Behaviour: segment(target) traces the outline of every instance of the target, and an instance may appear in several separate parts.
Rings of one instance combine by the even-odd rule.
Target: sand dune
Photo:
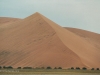
[[[92,44],[99,49],[100,49],[100,34],[88,31],[74,28],[70,28],[66,27],[66,29],[70,31],[83,38],[88,41],[88,42]]]
[[[22,19],[14,18],[2,17],[0,17],[0,28],[4,28],[9,26],[11,24],[20,20]]]
[[[89,36],[90,32],[87,32],[83,31],[78,34],[76,34],[77,33],[82,30],[77,31],[77,28],[75,31],[77,32],[75,33],[73,30],[75,29],[71,29],[68,28],[66,29],[58,25],[52,21],[48,19],[39,13],[36,13],[22,20],[17,20],[14,22],[10,24],[6,27],[6,24],[4,27],[0,26],[0,65],[7,66],[12,65],[10,66],[16,67],[21,66],[21,67],[25,66],[40,67],[45,67],[49,66],[54,67],[59,67],[59,66],[64,68],[73,67],[82,67],[84,66],[89,68],[94,67],[100,67],[99,62],[100,64],[100,46],[99,44],[100,42],[96,41],[97,39],[96,37],[92,38],[92,34],[95,35],[99,35],[100,34],[91,33],[91,36]],[[85,36],[89,39],[87,41],[83,36]],[[92,41],[90,44],[91,39]],[[97,46],[94,45],[96,44]],[[82,35],[79,35],[80,34]],[[99,41],[99,38],[98,39]]]
[[[14,18],[2,17],[0,17],[0,25],[5,24],[10,24],[15,22],[19,20],[20,20],[22,19]]]

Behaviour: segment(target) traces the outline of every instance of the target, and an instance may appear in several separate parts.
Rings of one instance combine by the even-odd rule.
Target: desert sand
[[[20,20],[22,19],[14,18],[2,17],[0,17],[0,25],[6,23],[12,22],[12,23],[16,21]]]
[[[55,23],[39,13],[36,13],[24,19],[13,19],[13,18],[9,20],[10,19],[6,18],[3,20],[1,17],[0,19],[2,19],[2,21],[0,21],[0,65],[2,66],[6,66],[21,67],[27,66],[36,67],[48,67],[46,66],[57,67],[67,68],[72,67],[85,67],[90,68],[94,67],[95,68],[100,67],[100,34],[98,34],[91,32],[83,30],[72,28],[64,28]],[[6,21],[7,20],[9,21]]]

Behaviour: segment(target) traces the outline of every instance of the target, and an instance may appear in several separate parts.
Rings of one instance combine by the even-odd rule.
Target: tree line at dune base
[[[35,67],[37,68],[29,67],[22,67],[14,68],[11,66],[2,66],[4,67],[0,66],[0,69],[62,69],[62,67],[57,67],[53,68],[49,66],[45,68],[46,67]],[[88,70],[86,67],[81,68],[79,67],[74,67],[76,68],[72,67],[67,69],[70,70]],[[91,68],[90,70],[100,70],[100,68]]]

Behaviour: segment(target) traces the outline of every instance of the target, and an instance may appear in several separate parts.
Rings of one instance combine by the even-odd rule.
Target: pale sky
[[[0,0],[0,17],[7,17],[22,18],[22,19],[35,13],[36,12],[38,12],[42,14],[48,18],[55,22],[61,26],[65,27],[69,27],[78,28],[94,32],[99,33],[100,33],[100,0]]]

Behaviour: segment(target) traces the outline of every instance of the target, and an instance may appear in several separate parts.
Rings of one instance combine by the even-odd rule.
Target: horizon
[[[35,1],[31,0],[30,1],[28,0],[20,0],[14,1],[16,0],[12,0],[6,1],[8,0],[4,0],[0,2],[0,6],[1,12],[0,17],[6,17],[19,18],[23,19],[35,13],[36,12],[38,12],[45,16],[59,25],[63,27],[68,27],[77,28],[93,32],[98,33],[100,34],[100,14],[99,16],[100,10],[100,4],[99,6],[100,1],[98,0],[83,0],[85,1],[81,0],[53,0],[49,1],[45,0],[39,1],[41,0],[33,0]]]

